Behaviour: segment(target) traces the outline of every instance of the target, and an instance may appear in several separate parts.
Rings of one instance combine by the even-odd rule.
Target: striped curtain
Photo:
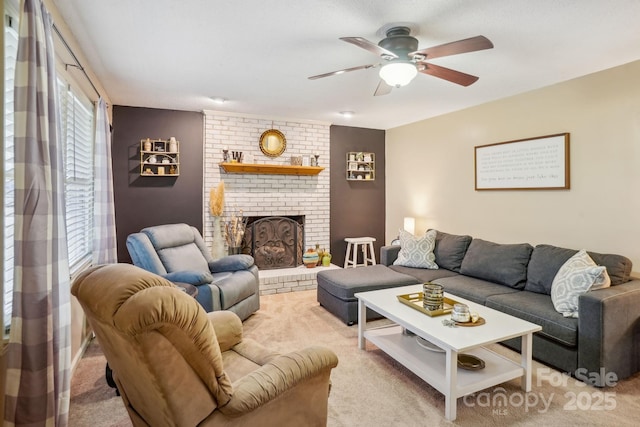
[[[62,149],[59,139],[59,119],[51,18],[41,0],[24,0],[19,23],[19,39],[15,81],[15,260],[13,310],[7,357],[7,371],[5,397],[5,426],[66,426],[68,421],[70,370],[70,285],[64,213],[64,175]]]
[[[117,263],[116,232],[111,151],[111,135],[108,118],[106,103],[101,97],[96,106],[95,162],[94,201],[94,233],[93,258],[94,264]]]

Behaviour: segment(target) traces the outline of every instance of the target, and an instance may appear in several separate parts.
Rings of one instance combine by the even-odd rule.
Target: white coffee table
[[[449,420],[455,420],[457,399],[464,396],[516,378],[521,378],[521,388],[528,393],[531,389],[532,349],[532,333],[542,330],[540,326],[455,296],[444,293],[448,297],[465,304],[487,321],[484,325],[469,327],[461,326],[449,327],[442,324],[442,319],[450,319],[450,315],[431,317],[398,301],[398,295],[422,292],[422,285],[413,285],[354,294],[358,301],[358,348],[365,350],[365,341],[368,340],[445,395],[445,417]],[[520,361],[515,361],[491,351],[483,346],[521,336],[522,341]],[[483,369],[472,371],[457,368],[458,353],[472,354],[486,363]],[[396,324],[376,328],[367,328],[366,313],[367,306]],[[414,336],[404,333],[404,329],[408,330],[441,348],[445,352],[434,352],[421,347]]]

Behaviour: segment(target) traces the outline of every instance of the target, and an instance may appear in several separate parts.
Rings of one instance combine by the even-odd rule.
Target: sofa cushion
[[[400,236],[401,248],[397,258],[392,265],[400,265],[408,267],[412,267],[434,269],[439,269],[435,261],[435,256],[434,252],[436,235],[436,230],[429,230],[424,236],[420,237],[415,236],[404,230],[400,230],[399,238]]]
[[[166,248],[157,250],[158,255],[168,273],[186,270],[208,272],[209,270],[208,262],[204,257],[202,253],[194,242],[180,246]]]
[[[420,283],[415,278],[407,275],[396,272],[385,266],[379,265],[368,266],[355,268],[324,270],[317,273],[317,279],[318,287],[323,289],[327,292],[336,297],[343,300],[355,300],[354,293],[407,285],[416,284]]]
[[[414,277],[418,281],[422,283],[433,281],[433,280],[445,277],[457,276],[460,274],[453,271],[441,268],[435,270],[420,268],[408,267],[402,266],[392,265],[388,267],[397,272]]]
[[[465,254],[472,240],[472,237],[467,235],[456,235],[445,233],[440,231],[436,231],[436,241],[434,250],[435,260],[439,267],[450,270],[455,272],[459,272]]]
[[[578,318],[579,297],[591,289],[598,289],[609,287],[611,282],[606,270],[606,267],[597,265],[584,250],[581,250],[564,263],[553,280],[551,292],[551,299],[556,310],[564,316]]]
[[[570,318],[566,318],[556,311],[552,303],[551,298],[547,295],[525,291],[519,291],[514,293],[489,296],[486,301],[486,306],[542,326],[542,331],[535,333],[567,346],[574,347],[578,345],[578,319]]]
[[[190,243],[194,242],[195,238],[194,232],[191,226],[183,223],[178,224],[168,224],[160,226],[147,227],[141,230],[142,233],[146,234],[156,250],[169,247],[181,246]]]
[[[525,285],[527,277],[527,267],[533,248],[530,244],[526,243],[518,244],[501,244],[473,238],[462,262],[460,273],[466,275],[486,280],[517,289],[523,289]]]
[[[469,300],[484,305],[487,298],[494,295],[513,293],[518,293],[522,291],[484,280],[462,275],[449,277],[433,280],[433,283],[442,285],[446,292]]]
[[[530,261],[528,266],[527,279],[525,290],[550,295],[551,291],[551,286],[554,278],[563,264],[578,252],[577,250],[558,247],[550,245],[542,244],[536,246],[532,252]],[[587,252],[588,254],[597,265],[602,265],[607,268],[607,272],[611,280],[611,285],[616,285],[624,283],[630,280],[630,275],[632,267],[632,262],[627,258],[623,256],[611,254],[601,254],[593,252]]]

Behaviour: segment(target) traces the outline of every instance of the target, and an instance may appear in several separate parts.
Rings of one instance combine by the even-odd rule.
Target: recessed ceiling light
[[[341,111],[339,114],[346,118],[351,118],[354,114],[354,112],[352,111]]]
[[[226,102],[226,99],[222,97],[217,97],[213,96],[209,98],[212,99],[215,103],[222,104]]]

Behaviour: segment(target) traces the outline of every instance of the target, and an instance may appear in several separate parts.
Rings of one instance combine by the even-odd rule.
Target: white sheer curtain
[[[96,104],[95,163],[94,208],[94,244],[93,259],[95,264],[116,263],[117,259],[115,216],[113,188],[112,162],[111,151],[111,135],[106,103],[101,97]]]

